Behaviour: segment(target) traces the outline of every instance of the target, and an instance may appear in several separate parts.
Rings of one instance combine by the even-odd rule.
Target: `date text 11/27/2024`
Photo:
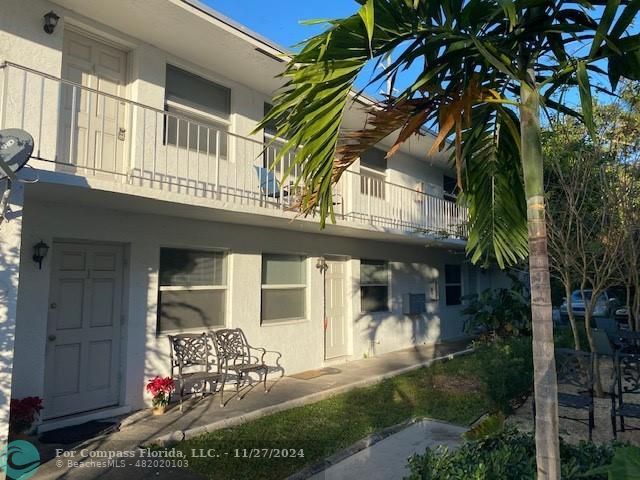
[[[303,449],[269,448],[241,448],[228,451],[220,451],[213,449],[192,449],[190,457],[193,458],[219,458],[224,456],[238,458],[304,458],[304,453]]]

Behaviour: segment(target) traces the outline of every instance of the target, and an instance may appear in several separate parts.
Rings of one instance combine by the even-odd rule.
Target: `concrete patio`
[[[269,393],[265,395],[259,385],[238,402],[231,391],[225,393],[225,407],[221,409],[219,397],[215,395],[195,398],[186,402],[182,414],[175,405],[163,416],[152,416],[149,411],[142,411],[118,420],[120,424],[119,431],[73,446],[66,446],[65,450],[77,453],[83,449],[87,452],[101,452],[135,450],[140,446],[159,445],[168,446],[176,442],[201,435],[207,432],[240,424],[273,413],[315,402],[352,389],[376,383],[384,379],[428,365],[434,361],[448,358],[469,352],[467,340],[427,346],[420,346],[371,358],[333,365],[324,371],[272,379],[268,382]],[[149,468],[126,466],[122,468],[69,468],[69,461],[60,462],[60,456],[55,456],[55,448],[64,448],[56,445],[42,446],[41,456],[49,460],[40,467],[37,478],[68,478],[75,479],[106,478],[124,478],[131,480],[146,478],[196,478],[185,470]]]

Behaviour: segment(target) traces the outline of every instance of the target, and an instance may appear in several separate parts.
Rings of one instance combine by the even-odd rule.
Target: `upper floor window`
[[[361,312],[377,312],[389,310],[389,271],[387,261],[369,260],[362,259],[360,265],[360,278]]]
[[[169,248],[161,248],[160,255],[158,305],[158,332],[177,331],[194,328],[205,329],[213,327],[225,326],[226,294],[227,287],[226,272],[226,254],[220,251],[205,251]]]
[[[445,265],[445,287],[446,305],[450,306],[455,305],[460,305],[462,302],[462,280],[461,265]]]
[[[231,91],[227,88],[196,75],[171,65],[167,65],[165,99],[167,113],[165,127],[165,136],[167,144],[208,154],[213,156],[217,154],[223,158],[227,158],[228,148],[228,132],[230,124],[230,115]]]
[[[387,161],[386,154],[383,150],[375,148],[371,148],[360,155],[360,162],[361,184],[360,186],[361,194],[381,199],[385,198],[385,188]]]
[[[263,324],[290,320],[303,319],[306,315],[306,257],[297,255],[285,255],[263,254],[262,259],[262,283],[261,306],[261,320]]]
[[[458,190],[456,178],[444,175],[443,178],[443,195],[446,200],[455,202],[457,197],[457,190]]]

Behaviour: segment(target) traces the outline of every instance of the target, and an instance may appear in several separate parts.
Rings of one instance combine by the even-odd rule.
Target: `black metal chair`
[[[633,354],[640,354],[640,332],[625,330],[619,330],[609,336],[616,349],[622,353]]]
[[[186,386],[192,383],[192,388],[197,388],[204,394],[208,382],[211,392],[215,393],[214,384],[224,383],[224,377],[220,367],[220,362],[214,359],[215,348],[206,332],[201,334],[180,334],[168,336],[171,348],[171,371],[172,377],[178,384],[178,390],[180,397],[180,411],[183,411],[183,401]]]
[[[558,387],[558,406],[579,410],[588,410],[588,419],[563,416],[559,417],[583,423],[586,421],[589,429],[589,440],[592,440],[592,431],[595,427],[594,414],[594,354],[586,352],[559,348],[555,350]]]
[[[269,369],[264,360],[267,350],[261,347],[254,347],[249,344],[244,333],[239,327],[235,329],[222,329],[211,333],[216,350],[216,355],[219,361],[223,373],[221,391],[221,406],[224,406],[223,394],[224,388],[229,372],[234,372],[236,381],[236,393],[238,401],[242,398],[240,395],[240,385],[243,379],[253,372],[262,375],[265,393],[268,393],[267,386],[267,374]],[[255,355],[253,352],[259,352]]]
[[[617,438],[617,423],[616,419],[620,417],[620,431],[633,430],[640,430],[640,426],[631,428],[625,427],[625,418],[629,418],[640,419],[640,403],[628,401],[633,398],[640,402],[640,355],[636,354],[627,354],[618,352],[615,357],[614,370],[614,379],[611,395],[612,400],[611,417],[614,438]]]

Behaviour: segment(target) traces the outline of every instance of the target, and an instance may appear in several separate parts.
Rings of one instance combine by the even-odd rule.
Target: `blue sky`
[[[357,11],[359,5],[354,0],[274,0],[270,1],[260,0],[200,0],[220,12],[288,49],[297,43],[322,30],[322,26],[309,26],[299,25],[301,20],[325,18],[335,18],[347,16]]]

